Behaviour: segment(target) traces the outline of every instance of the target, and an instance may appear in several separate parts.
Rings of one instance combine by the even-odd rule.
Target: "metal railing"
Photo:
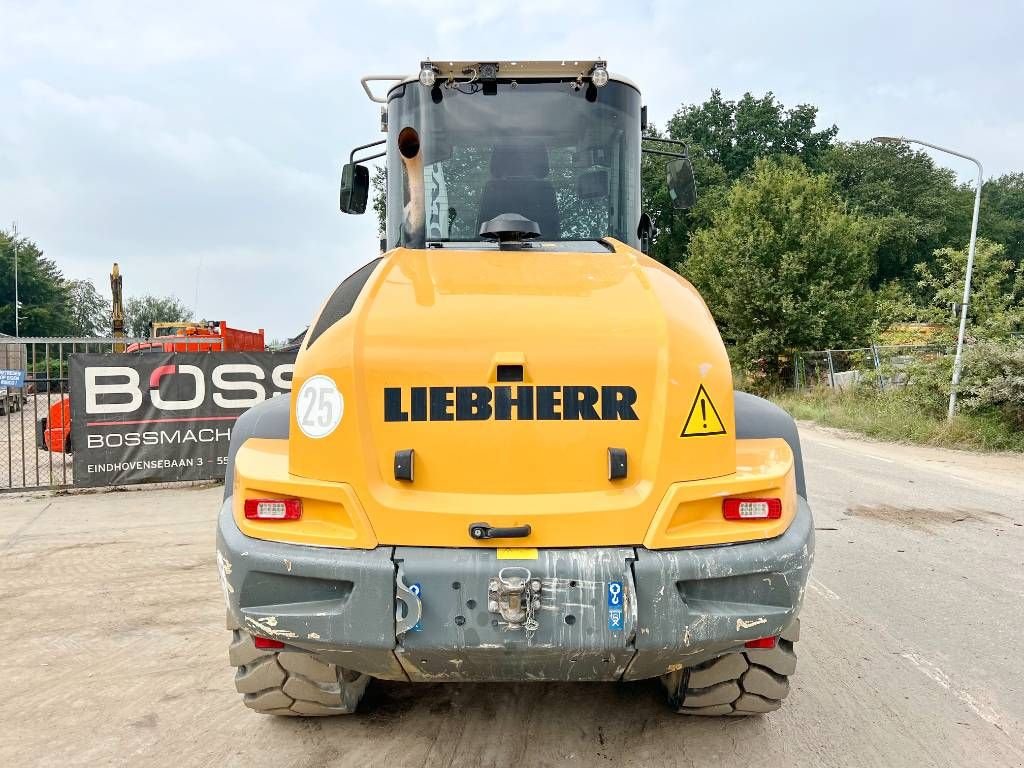
[[[18,337],[0,336],[0,369],[24,371],[24,386],[0,388],[3,395],[0,399],[0,492],[46,488],[52,489],[70,487],[73,483],[73,472],[68,434],[59,436],[60,445],[48,445],[42,427],[44,418],[49,420],[51,412],[68,394],[68,357],[76,352],[109,353],[121,346],[147,340],[132,338],[45,337]]]
[[[883,389],[905,386],[908,380],[906,371],[912,364],[953,353],[953,347],[941,344],[907,345],[874,345],[862,348],[807,351],[795,353],[792,360],[792,384],[795,389],[822,386],[841,390],[859,384],[866,374],[873,373],[876,385]]]

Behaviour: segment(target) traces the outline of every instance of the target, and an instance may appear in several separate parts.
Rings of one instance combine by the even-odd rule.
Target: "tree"
[[[69,332],[73,335],[86,337],[111,335],[111,302],[100,293],[92,281],[86,280],[71,280],[67,282],[72,327]]]
[[[715,89],[702,105],[683,105],[669,121],[667,126],[669,137],[690,141],[699,148],[709,160],[721,166],[730,180],[736,180],[750,169],[758,158],[785,155],[797,157],[814,169],[822,155],[830,146],[838,130],[836,125],[816,132],[817,107],[805,104],[787,110],[770,91],[758,99],[747,92],[738,102],[724,100],[720,90]]]
[[[159,297],[151,295],[147,295],[140,298],[129,298],[125,304],[125,311],[126,319],[125,323],[126,333],[133,337],[148,337],[150,333],[150,325],[154,322],[182,322],[192,320],[193,314],[182,301],[172,296]]]
[[[980,238],[977,243],[972,280],[969,313],[969,328],[971,335],[986,338],[1004,338],[1012,332],[1024,329],[1024,265],[1017,265],[1005,255],[1005,246]],[[961,303],[968,255],[967,248],[956,249],[947,247],[935,251],[934,263],[922,263],[915,266],[919,288],[928,299],[928,307],[922,310],[922,319],[954,323],[951,305]]]
[[[732,345],[747,368],[755,361],[769,374],[778,374],[780,355],[795,349],[820,349],[864,342],[869,334],[874,301],[868,286],[874,250],[872,226],[865,219],[848,211],[825,174],[813,174],[797,159],[756,160],[752,171],[729,188],[724,207],[713,216],[713,225],[694,234],[684,272],[702,293],[718,323],[727,344]]]
[[[378,232],[382,238],[386,235],[387,223],[386,207],[387,199],[387,174],[386,167],[379,166],[375,168],[372,180],[373,193],[372,194],[372,207],[377,217],[378,225]]]
[[[1005,256],[1018,265],[1024,263],[1024,173],[1015,173],[1002,176],[984,183],[983,187],[979,221],[979,233],[991,240],[1002,243],[1005,247]]]
[[[876,287],[889,280],[912,281],[915,263],[931,260],[934,251],[953,242],[960,242],[969,231],[974,193],[957,183],[953,171],[937,166],[928,154],[913,150],[907,143],[852,142],[836,145],[822,156],[820,167],[834,178],[837,189],[851,207],[870,217],[876,228],[878,248],[871,284]]]
[[[21,304],[19,330],[21,335],[50,336],[66,335],[71,332],[72,322],[69,311],[68,290],[62,274],[54,262],[45,256],[35,243],[24,237],[14,238],[12,233],[0,230],[0,333],[11,335],[15,334],[15,319],[14,258],[17,251],[18,277],[18,298]]]
[[[738,101],[723,100],[721,91],[716,89],[704,103],[697,105],[683,105],[667,123],[664,137],[687,142],[697,181],[698,203],[692,211],[682,212],[672,209],[665,181],[665,158],[645,155],[642,162],[643,207],[655,221],[659,230],[651,255],[666,265],[686,259],[691,233],[711,225],[714,214],[723,206],[731,184],[750,170],[758,157],[795,156],[810,168],[817,168],[824,154],[831,146],[837,131],[835,126],[816,131],[817,107],[805,104],[787,110],[770,91],[760,98],[747,93]],[[647,132],[648,137],[662,137],[661,133],[653,125]],[[664,145],[648,142],[649,148],[666,149]]]

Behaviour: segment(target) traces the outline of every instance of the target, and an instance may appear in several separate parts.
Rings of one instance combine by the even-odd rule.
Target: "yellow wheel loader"
[[[691,715],[752,715],[779,708],[795,669],[799,611],[813,554],[813,528],[793,419],[765,400],[734,391],[729,360],[713,319],[694,287],[646,255],[653,227],[641,207],[640,167],[645,114],[637,85],[608,71],[606,62],[427,62],[411,77],[367,76],[362,85],[382,109],[386,140],[355,149],[342,174],[341,209],[363,213],[370,183],[366,161],[385,156],[388,178],[384,253],[341,281],[316,314],[298,352],[291,396],[275,398],[246,412],[233,430],[216,554],[227,608],[236,688],[257,712],[285,715],[352,714],[371,678],[404,681],[663,681],[671,707]],[[665,141],[653,145],[666,164],[665,182],[677,207],[692,205],[695,185],[685,145]]]

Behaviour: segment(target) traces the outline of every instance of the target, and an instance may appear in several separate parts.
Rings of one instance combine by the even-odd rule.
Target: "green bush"
[[[958,390],[958,406],[965,412],[997,418],[1017,428],[1024,427],[1024,342],[1018,340],[1000,342],[986,341],[965,347],[961,380]],[[935,354],[901,367],[883,366],[882,370],[867,374],[862,381],[862,389],[882,389],[881,383],[905,382],[905,386],[886,387],[893,395],[931,415],[939,416],[947,412],[954,359],[952,354],[941,355]]]
[[[935,355],[927,358],[918,359],[906,368],[907,384],[899,393],[906,401],[931,415],[939,416],[947,413],[952,375],[953,355]]]
[[[959,395],[962,408],[968,412],[997,414],[1005,421],[1017,428],[1024,428],[1024,341],[1013,340],[1006,342],[982,342],[965,350],[964,366]]]

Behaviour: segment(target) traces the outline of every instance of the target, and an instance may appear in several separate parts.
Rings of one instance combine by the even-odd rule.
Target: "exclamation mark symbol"
[[[700,401],[701,409],[702,410],[703,428],[707,430],[708,424],[707,426],[706,405],[706,400],[702,397]]]

